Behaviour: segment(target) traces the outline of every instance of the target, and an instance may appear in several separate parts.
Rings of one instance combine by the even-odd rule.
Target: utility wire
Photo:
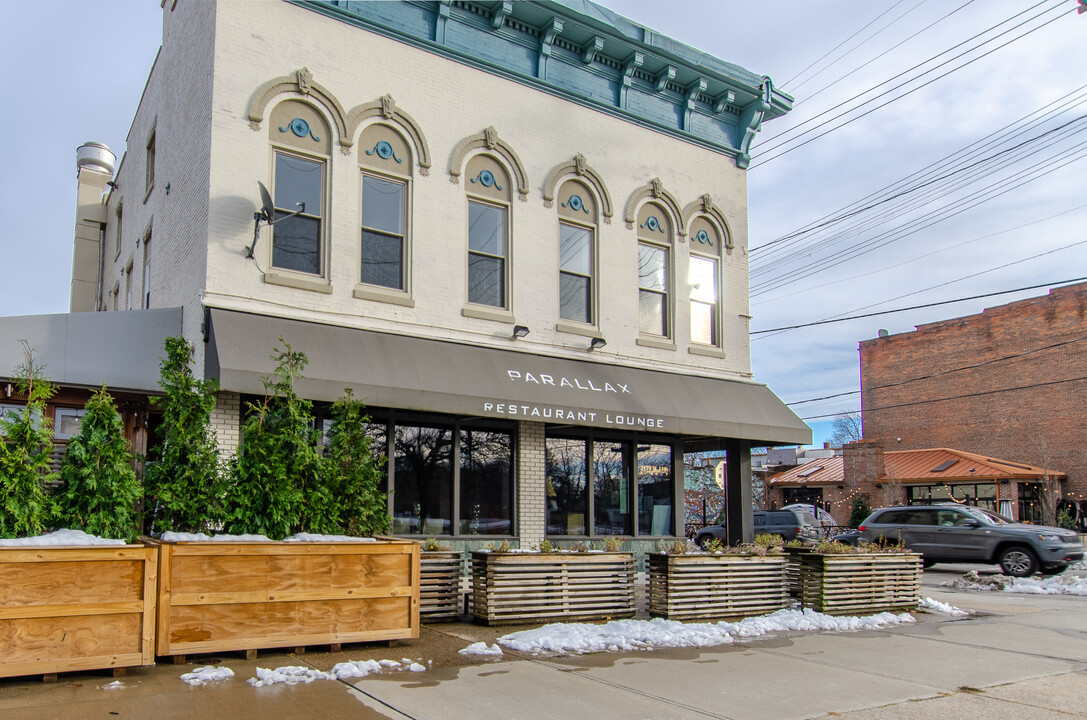
[[[1087,340],[1087,335],[1077,338],[1025,351],[988,360],[975,364],[958,367],[943,371],[870,388],[866,388],[866,391],[880,390],[938,377],[967,370],[975,369],[1000,362],[1016,359],[1039,352],[1054,349]],[[855,394],[859,394],[861,390],[852,391],[803,400],[784,403],[788,406],[810,403]]]
[[[1087,280],[1087,276],[1067,280],[1044,283],[1007,290],[993,292],[967,297],[924,304],[901,308],[839,318],[828,319],[764,330],[752,331],[748,334],[754,335],[841,322],[907,311],[945,305],[1007,294],[1046,287],[1070,284]]]
[[[1043,0],[1026,9],[907,69],[902,71],[888,79],[837,104],[836,108],[829,109],[785,129],[772,137],[768,142],[782,141],[761,149],[765,151],[771,151],[782,145],[793,141],[793,139],[780,140],[785,136],[841,107],[845,106],[892,82],[977,39],[1053,0]],[[1018,26],[1013,26],[990,38],[937,65],[922,72],[842,113],[847,114],[881,98],[947,65],[1009,33],[1057,8],[1057,4],[1028,19]],[[806,134],[839,117],[839,115],[802,134]],[[1057,0],[1058,4],[1064,0]]]
[[[1029,126],[1038,126],[1048,116],[1055,115],[1058,111],[1082,104],[1087,98],[1087,85],[1083,85],[1078,88],[1055,100],[1000,128],[986,136],[916,171],[905,177],[853,202],[841,209],[809,223],[796,230],[774,240],[751,249],[753,256],[804,234],[810,233],[834,222],[836,214],[844,213],[857,206],[913,182],[920,182],[958,158],[960,162],[969,158],[996,144],[1013,133],[1012,128],[1025,122],[1027,123],[1016,132],[1024,132]],[[1029,118],[1040,113],[1042,116],[1027,122]],[[1078,93],[1080,97],[1071,97]]]
[[[964,399],[1008,392],[1058,385],[1071,382],[1077,382],[1087,380],[1087,375],[1073,378],[1036,383],[1028,385],[971,393],[955,396],[951,396],[911,402],[879,407],[863,409],[861,414],[879,411],[909,407],[932,403]],[[840,412],[800,418],[804,420],[812,420],[838,416]]]
[[[884,51],[825,86],[794,103],[794,109],[805,103],[810,101],[825,91],[846,79],[878,59],[897,49],[904,44],[924,33],[936,25],[962,10],[974,2],[976,0],[968,0],[964,4],[958,7]]]
[[[929,80],[860,114],[850,118],[844,122],[783,150],[767,157],[749,166],[752,170],[787,154],[850,124],[886,106],[920,90],[935,82],[984,58],[1016,41],[1050,25],[1063,17],[1062,13],[1044,23],[1033,28]],[[767,151],[772,151],[811,133],[844,116],[916,80],[914,78],[868,100],[856,107],[838,114],[794,137],[765,149]],[[971,51],[967,51],[952,59],[952,61],[961,57]],[[944,62],[934,70],[948,64]],[[1046,14],[1051,11],[1045,11],[1038,16]]]

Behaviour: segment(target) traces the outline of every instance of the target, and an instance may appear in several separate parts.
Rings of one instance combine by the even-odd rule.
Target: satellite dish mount
[[[262,222],[271,227],[276,222],[305,212],[305,202],[296,203],[299,210],[276,219],[276,212],[272,198],[266,187],[258,180],[258,184],[262,205],[261,210],[254,212],[254,219],[255,223],[253,241],[246,249],[246,258],[254,258],[254,252]]]

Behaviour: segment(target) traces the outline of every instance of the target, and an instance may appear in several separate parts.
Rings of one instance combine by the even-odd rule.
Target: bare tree
[[[840,447],[849,442],[862,440],[862,414],[858,411],[848,411],[835,416],[832,426],[832,431],[829,440],[833,447]]]

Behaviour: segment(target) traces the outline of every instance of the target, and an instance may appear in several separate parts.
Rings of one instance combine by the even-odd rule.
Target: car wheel
[[[708,550],[709,543],[714,539],[712,535],[704,535],[697,538],[696,543],[700,549],[704,551]]]
[[[1003,573],[1014,577],[1029,577],[1039,570],[1039,563],[1035,555],[1029,548],[1022,546],[1012,546],[1003,550],[999,557],[999,563]]]

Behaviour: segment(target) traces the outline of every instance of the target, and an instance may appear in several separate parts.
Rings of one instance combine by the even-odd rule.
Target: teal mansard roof
[[[750,162],[750,145],[762,122],[786,114],[792,107],[793,98],[775,89],[770,79],[697,50],[629,20],[589,0],[494,1],[480,2],[461,0],[382,2],[351,0],[287,0],[295,4],[466,64],[732,156],[740,168]]]

